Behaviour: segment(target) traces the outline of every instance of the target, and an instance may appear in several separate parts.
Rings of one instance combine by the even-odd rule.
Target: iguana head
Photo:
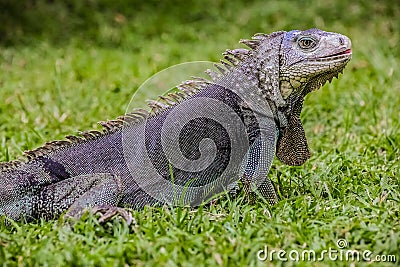
[[[300,115],[305,95],[319,88],[327,82],[338,76],[351,58],[352,53],[350,39],[343,35],[337,33],[325,32],[318,29],[311,29],[304,31],[291,31],[283,34],[279,54],[279,90],[285,104],[278,108],[285,118],[280,126],[280,133],[278,138],[276,155],[283,162],[290,165],[302,165],[310,156],[310,154],[304,130],[300,119]]]
[[[327,32],[317,29],[310,29],[303,31],[296,30],[285,33],[282,42],[280,52],[280,67],[279,71],[280,89],[283,98],[286,99],[292,94],[305,90],[304,94],[317,89],[323,85],[326,81],[330,81],[340,73],[351,58],[352,53],[351,48],[351,43],[350,39],[343,35],[336,33]]]
[[[242,40],[240,41],[252,49],[251,51],[241,49],[227,51],[224,58],[246,71],[242,72],[253,74],[257,77],[257,89],[268,102],[270,106],[274,106],[273,110],[277,110],[277,118],[279,130],[276,155],[283,162],[290,165],[301,165],[311,156],[308,147],[303,127],[300,120],[300,115],[305,95],[319,88],[327,82],[338,76],[351,58],[351,42],[349,38],[337,33],[327,32],[317,29],[311,29],[303,31],[296,30],[287,32],[283,31],[266,34],[257,34],[250,40]],[[230,56],[237,58],[241,64],[237,63]]]

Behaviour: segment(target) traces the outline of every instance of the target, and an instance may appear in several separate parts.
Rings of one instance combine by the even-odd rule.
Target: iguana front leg
[[[118,176],[107,173],[94,173],[96,174],[83,175],[72,177],[50,185],[45,187],[38,196],[38,203],[43,203],[43,205],[38,205],[37,209],[33,209],[38,212],[37,217],[53,218],[58,216],[63,212],[67,211],[65,215],[66,219],[72,217],[78,219],[84,213],[85,209],[90,208],[100,207],[103,212],[106,206],[109,209],[118,209],[117,207],[122,197],[122,183],[120,177]]]
[[[271,181],[267,176],[273,160],[275,151],[275,141],[270,132],[269,133],[270,135],[264,135],[264,137],[260,137],[251,145],[241,166],[241,178],[247,198],[251,201],[254,199],[252,195],[258,191],[270,204],[275,204],[278,199],[273,185]]]

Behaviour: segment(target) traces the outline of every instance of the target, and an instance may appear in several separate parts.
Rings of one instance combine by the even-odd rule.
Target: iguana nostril
[[[339,37],[339,43],[340,45],[344,45],[345,42],[343,38],[341,37]]]

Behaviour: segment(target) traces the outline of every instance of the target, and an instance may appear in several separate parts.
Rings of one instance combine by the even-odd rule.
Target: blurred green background
[[[297,1],[171,1],[112,1],[108,0],[58,1],[29,0],[23,1],[2,0],[0,4],[1,16],[1,44],[6,45],[17,45],[40,41],[45,41],[53,44],[60,45],[76,42],[105,47],[115,47],[136,50],[144,49],[141,44],[150,41],[168,42],[172,36],[174,41],[183,43],[202,42],[211,42],[210,37],[227,36],[234,38],[255,32],[269,32],[279,30],[302,29],[313,27],[349,33],[353,31],[371,32],[370,39],[375,31],[379,31],[383,34],[397,35],[399,31],[399,2],[395,0],[359,1],[336,1],[332,0],[320,1],[301,0]],[[392,48],[396,47],[392,40]]]
[[[340,77],[306,98],[302,118],[313,157],[301,167],[287,167],[276,160],[269,175],[279,187],[282,200],[272,208],[260,203],[253,206],[238,202],[224,202],[205,210],[180,209],[176,210],[152,209],[134,213],[136,224],[129,227],[115,220],[105,226],[92,219],[84,220],[72,230],[57,222],[41,222],[27,225],[15,224],[11,229],[0,226],[0,263],[23,266],[42,265],[137,265],[206,265],[233,266],[237,265],[264,266],[270,264],[256,260],[256,252],[266,244],[275,249],[314,249],[318,251],[336,246],[338,238],[347,239],[350,249],[369,250],[376,254],[398,254],[400,245],[400,192],[400,149],[399,111],[400,101],[400,4],[398,0],[214,1],[108,1],[104,0],[46,1],[28,1],[0,0],[0,162],[18,158],[24,150],[34,148],[50,140],[61,139],[66,135],[98,127],[96,121],[115,118],[124,113],[134,91],[153,74],[175,64],[197,60],[218,61],[225,49],[244,47],[237,42],[258,32],[314,28],[341,33],[351,37],[353,45],[353,59]],[[316,266],[349,266],[350,262],[316,262]],[[273,265],[285,265],[276,260]],[[310,266],[304,261],[298,266]]]

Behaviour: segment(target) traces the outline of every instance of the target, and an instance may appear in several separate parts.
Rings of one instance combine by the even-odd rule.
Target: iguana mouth
[[[351,49],[347,49],[338,53],[326,56],[320,57],[313,60],[320,61],[329,61],[339,59],[348,58],[352,55],[352,51]]]
[[[316,58],[309,58],[303,61],[303,62],[310,62],[314,63],[319,62],[330,62],[348,60],[346,61],[350,60],[350,59],[352,55],[352,49],[349,48],[347,49],[337,53],[325,56],[323,56]],[[298,61],[290,65],[294,65],[302,61]]]
[[[327,58],[339,56],[346,55],[350,55],[352,54],[352,50],[350,49],[346,49],[348,50],[345,50],[341,52],[331,55],[322,57],[320,58]]]

